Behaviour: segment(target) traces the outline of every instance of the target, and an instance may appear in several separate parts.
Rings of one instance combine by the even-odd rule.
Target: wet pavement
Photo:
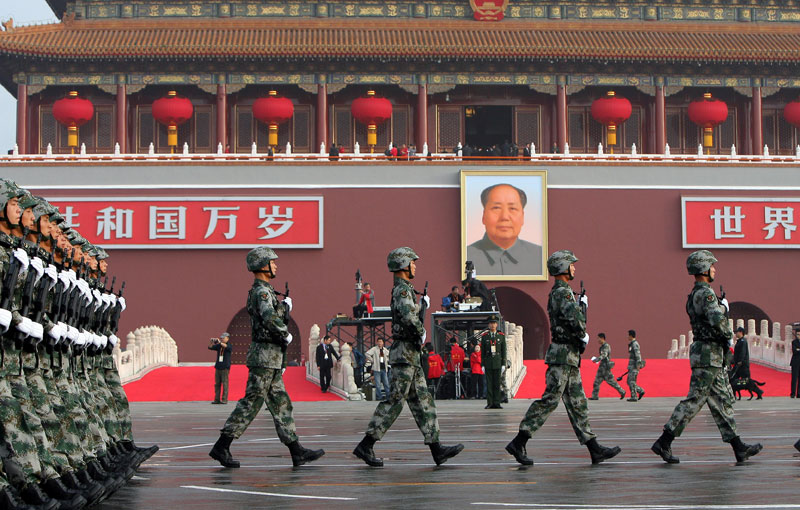
[[[730,446],[723,443],[707,409],[702,411],[672,447],[682,463],[668,466],[649,450],[679,398],[647,398],[635,403],[610,398],[590,403],[591,424],[601,444],[622,447],[622,453],[613,460],[592,467],[587,449],[578,444],[562,405],[527,445],[535,466],[522,468],[504,451],[530,401],[513,401],[501,410],[484,410],[485,401],[437,401],[442,444],[464,443],[464,452],[437,468],[407,408],[375,450],[385,460],[384,468],[370,468],[350,454],[362,436],[375,407],[375,402],[296,402],[295,417],[303,446],[326,449],[326,455],[315,463],[293,469],[287,449],[278,441],[266,408],[242,438],[232,444],[232,453],[243,465],[238,469],[224,469],[207,455],[233,405],[212,406],[207,403],[133,403],[136,440],[139,445],[160,444],[161,450],[141,467],[136,477],[97,509],[215,509],[224,508],[319,509],[440,509],[490,509],[525,508],[570,510],[799,509],[800,454],[791,446],[800,436],[800,400],[778,397],[736,403],[736,420],[743,441],[764,443],[764,450],[748,462],[737,466]]]

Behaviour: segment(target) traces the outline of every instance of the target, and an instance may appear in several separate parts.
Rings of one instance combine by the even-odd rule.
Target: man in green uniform
[[[598,364],[598,368],[594,382],[592,395],[588,400],[598,400],[600,387],[602,382],[606,382],[620,393],[620,399],[625,398],[625,392],[615,380],[611,371],[615,364],[611,359],[611,348],[607,341],[604,333],[598,333],[598,340],[600,344],[598,357],[592,357],[591,361]]]
[[[588,418],[588,405],[582,385],[579,367],[580,357],[589,339],[586,329],[586,320],[581,305],[588,306],[588,301],[584,295],[579,303],[568,283],[575,276],[575,264],[578,260],[570,250],[561,250],[552,254],[547,261],[548,271],[555,281],[549,296],[548,309],[551,331],[551,343],[546,354],[545,362],[548,366],[546,373],[546,387],[541,399],[532,403],[520,425],[518,434],[505,448],[521,465],[533,465],[533,460],[527,456],[526,442],[544,423],[550,414],[557,408],[559,399],[563,400],[573,429],[581,444],[586,445],[594,465],[617,455],[621,451],[619,447],[608,448],[600,445],[591,429]]]
[[[641,355],[639,343],[636,339],[636,334],[635,330],[628,330],[628,348],[629,358],[627,380],[630,393],[630,397],[627,401],[635,402],[642,398],[645,393],[644,389],[637,384],[639,370],[645,366],[645,361]]]
[[[650,449],[668,463],[678,463],[679,459],[671,454],[671,442],[678,436],[706,403],[725,443],[731,443],[737,462],[742,462],[761,451],[762,444],[750,445],[743,443],[737,433],[733,410],[734,400],[728,377],[724,359],[732,333],[727,315],[728,309],[727,299],[718,299],[709,284],[715,280],[717,260],[709,250],[699,250],[692,253],[687,260],[688,273],[694,276],[695,284],[687,300],[686,307],[694,336],[690,351],[690,365],[692,371],[688,396],[676,406],[660,437]]]
[[[317,460],[325,454],[324,450],[310,450],[301,446],[296,435],[296,428],[292,413],[293,407],[282,378],[286,365],[286,347],[293,341],[286,324],[287,314],[292,308],[291,298],[287,297],[280,304],[270,283],[276,274],[278,257],[270,247],[262,246],[249,251],[246,260],[248,271],[253,272],[255,279],[248,296],[247,309],[251,319],[252,340],[246,359],[249,374],[245,394],[229,417],[209,455],[226,467],[238,468],[241,464],[232,457],[229,449],[231,442],[242,435],[266,402],[281,442],[289,448],[294,467]]]
[[[439,443],[439,428],[434,399],[428,389],[420,358],[421,347],[425,343],[426,335],[415,298],[415,292],[410,280],[415,277],[417,255],[411,248],[403,247],[390,251],[387,260],[388,269],[395,274],[391,303],[392,323],[392,343],[389,354],[389,363],[392,368],[389,397],[378,404],[364,437],[352,453],[369,465],[375,467],[383,466],[383,460],[374,456],[373,445],[382,438],[400,414],[406,401],[436,464],[440,465],[463,450],[463,445],[443,446]]]
[[[495,315],[489,318],[489,330],[481,335],[481,360],[486,376],[486,384],[487,402],[486,409],[501,409],[500,401],[502,400],[500,379],[505,375],[507,354],[505,336],[503,332],[497,331],[498,323],[498,319]]]

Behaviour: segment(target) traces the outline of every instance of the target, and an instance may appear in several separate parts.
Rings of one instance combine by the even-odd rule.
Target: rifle
[[[630,372],[628,371],[626,371],[615,380],[620,381],[621,381],[625,375],[626,375]]]
[[[26,276],[22,291],[19,312],[22,317],[29,317],[36,287],[36,271],[31,267]],[[29,337],[18,331],[13,337],[17,346],[20,350],[23,346],[23,342]],[[24,345],[29,352],[36,352],[36,342],[27,341]],[[33,253],[32,257],[35,256],[42,234],[38,234],[36,243],[31,250],[25,250]],[[32,248],[29,244],[26,248]],[[20,351],[20,362],[22,355]],[[21,366],[20,368],[20,376],[21,374]]]
[[[2,282],[2,289],[0,292],[0,308],[11,311],[13,298],[14,293],[21,268],[21,264],[12,253],[10,262]],[[21,247],[23,239],[28,235],[28,228],[23,228],[23,233],[22,237],[18,238],[16,248]],[[0,342],[0,367],[4,362],[5,351]]]
[[[426,281],[423,292],[414,291],[415,293],[421,295],[423,299],[421,299],[420,302],[419,319],[424,325],[425,316],[427,309],[427,303],[425,299],[424,299],[427,295],[428,287],[428,281]]]
[[[582,312],[584,316],[584,320],[586,321],[587,315],[587,305],[580,300],[585,296],[586,292],[584,286],[583,280],[580,280],[580,293],[578,302]],[[584,353],[587,346],[581,341],[579,348],[580,354]]]
[[[116,335],[119,325],[119,319],[121,312],[121,306],[118,302],[114,308],[113,312],[112,312],[109,324],[109,328],[112,333]],[[118,293],[118,298],[122,297],[126,283],[124,280]]]

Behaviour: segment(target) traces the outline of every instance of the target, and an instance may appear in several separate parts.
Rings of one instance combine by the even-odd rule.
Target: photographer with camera
[[[215,365],[215,380],[214,399],[211,404],[227,404],[229,387],[229,376],[231,361],[232,346],[228,344],[230,336],[228,332],[224,332],[219,338],[211,338],[208,349],[217,351],[217,355]]]

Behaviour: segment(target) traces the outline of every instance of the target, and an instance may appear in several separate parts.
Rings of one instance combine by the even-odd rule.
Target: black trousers
[[[797,386],[800,386],[800,364],[791,367],[792,378],[791,379],[791,384],[790,395],[794,397],[800,397],[800,388]]]
[[[329,388],[331,380],[331,367],[320,367],[320,381],[321,389],[324,393]]]

